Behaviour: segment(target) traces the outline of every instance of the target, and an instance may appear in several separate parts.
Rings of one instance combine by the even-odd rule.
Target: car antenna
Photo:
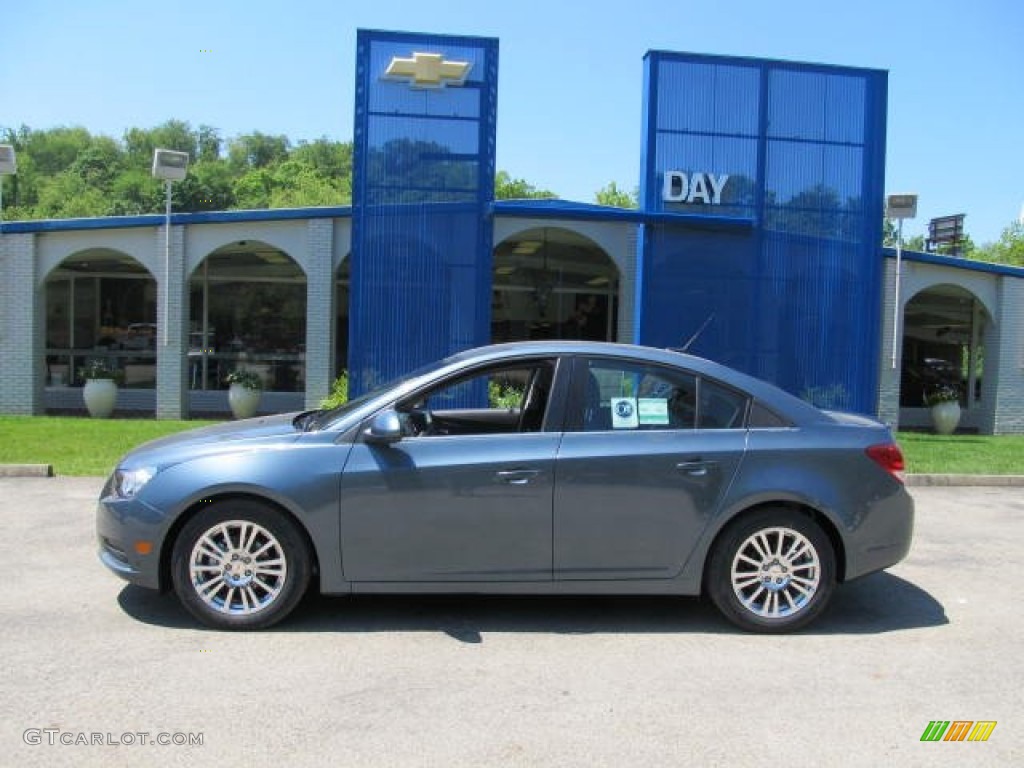
[[[700,336],[715,316],[715,312],[712,312],[697,330],[684,345],[680,350],[681,352],[686,353],[692,345]]]

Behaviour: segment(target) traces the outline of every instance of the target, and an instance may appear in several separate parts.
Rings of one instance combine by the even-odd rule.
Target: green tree
[[[184,121],[171,119],[153,128],[129,127],[119,139],[93,134],[81,127],[61,127],[36,131],[24,125],[17,129],[0,126],[0,141],[13,144],[18,154],[18,174],[2,180],[5,220],[147,214],[164,211],[164,184],[151,176],[153,150],[158,147],[187,152],[192,160],[186,178],[172,187],[172,206],[178,212],[279,207],[329,206],[350,204],[352,195],[352,143],[321,138],[292,146],[288,138],[254,132],[223,141],[217,129],[205,124],[194,130]],[[474,170],[468,164],[449,160],[446,148],[431,142],[391,142],[368,159],[371,166],[408,175],[411,199],[434,198],[438,189],[457,193],[472,186]],[[497,184],[507,197],[554,197],[552,193],[501,172]]]
[[[221,159],[221,140],[217,129],[207,125],[200,125],[197,134],[197,140],[198,154],[195,160],[198,161],[212,163]]]
[[[598,204],[607,206],[631,209],[635,209],[639,207],[638,197],[640,192],[636,189],[633,193],[629,193],[619,188],[614,180],[612,181],[595,194],[595,200]]]
[[[1024,267],[1024,222],[1018,220],[1005,227],[1001,234],[1000,238],[997,242],[987,244],[975,250],[971,258],[992,262]]]
[[[898,239],[898,227],[895,221],[887,217],[883,217],[883,227],[882,231],[883,239],[883,246],[890,247],[896,247]]]
[[[107,196],[99,189],[90,186],[82,176],[71,170],[67,170],[47,180],[40,189],[39,200],[35,208],[39,218],[71,218],[104,216],[109,214],[109,204]]]
[[[221,160],[202,160],[190,166],[186,178],[172,187],[174,210],[188,212],[226,210],[235,206],[234,180],[226,163]]]
[[[188,153],[191,160],[195,161],[198,154],[198,135],[186,121],[170,119],[152,129],[145,129],[134,127],[127,130],[124,135],[124,144],[131,163],[149,168],[152,162],[153,150],[157,148],[168,149]]]
[[[495,199],[548,199],[557,198],[556,194],[548,190],[538,189],[524,180],[512,178],[508,172],[499,169],[495,176]]]
[[[267,168],[254,168],[234,180],[232,190],[235,201],[235,206],[241,209],[260,209],[269,207],[274,184],[273,174]]]
[[[906,249],[920,252],[924,252],[926,249],[926,241],[924,235],[919,234],[904,240],[903,247]]]
[[[955,246],[951,244],[943,244],[936,248],[936,252],[942,255],[954,255],[963,258],[973,259],[977,248],[970,235],[965,233],[959,243]]]
[[[347,200],[343,195],[341,184],[325,177],[314,168],[296,160],[289,160],[274,167],[269,200],[269,208],[340,205],[350,200],[350,190]]]
[[[93,139],[89,147],[80,152],[69,167],[70,171],[80,176],[87,185],[102,190],[109,190],[113,181],[123,168],[123,153],[120,147],[113,139],[103,136],[98,136]]]
[[[54,176],[66,170],[92,143],[93,139],[89,132],[84,127],[58,127],[45,131],[30,131],[25,135],[22,150],[31,157],[35,172],[43,175]],[[19,156],[19,176],[21,171]]]
[[[249,134],[244,134],[228,141],[228,158],[232,168],[243,172],[247,169],[264,168],[287,158],[290,146],[288,138],[282,135],[274,136],[257,132]]]
[[[328,179],[337,180],[346,178],[350,179],[352,172],[352,152],[353,146],[351,142],[335,142],[324,137],[310,142],[300,141],[290,154],[289,158],[304,164],[315,170],[321,176]]]
[[[109,214],[114,215],[138,215],[152,213],[162,209],[163,189],[159,181],[153,178],[149,171],[136,168],[129,168],[124,170],[115,178],[110,186],[110,199]]]

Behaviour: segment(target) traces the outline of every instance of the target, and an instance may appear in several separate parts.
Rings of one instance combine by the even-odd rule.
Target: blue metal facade
[[[434,359],[489,341],[492,239],[490,212],[494,189],[498,46],[496,39],[398,33],[360,30],[357,41],[349,359],[350,391],[354,394]],[[455,75],[438,77],[439,66]],[[436,57],[432,63],[420,61],[425,55]]]
[[[882,219],[887,75],[880,71],[733,58],[654,52],[645,57],[644,143],[642,160],[641,209],[650,219],[642,225],[636,337],[638,342],[659,346],[679,346],[704,327],[690,350],[776,383],[816,404],[868,413],[875,412],[880,342],[881,262],[877,253]],[[747,228],[713,228],[723,217],[750,224]]]

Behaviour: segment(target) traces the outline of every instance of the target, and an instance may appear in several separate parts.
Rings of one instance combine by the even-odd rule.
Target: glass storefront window
[[[130,388],[153,389],[156,383],[156,282],[143,267],[126,255],[110,251],[85,251],[68,259],[46,280],[46,346],[47,386],[81,386],[84,382],[79,373],[82,366],[90,359],[102,359],[118,372],[123,386]]]
[[[246,242],[223,247],[211,254],[193,275],[190,284],[190,311],[188,357],[189,388],[195,390],[226,389],[225,377],[233,370],[241,368],[255,372],[263,379],[265,390],[300,393],[305,387],[306,281],[301,269],[283,252],[258,242]]]
[[[571,231],[558,228],[542,228],[522,232],[503,241],[495,248],[492,299],[492,342],[554,338],[614,341],[616,337],[617,319],[618,270],[606,253],[588,238]]]

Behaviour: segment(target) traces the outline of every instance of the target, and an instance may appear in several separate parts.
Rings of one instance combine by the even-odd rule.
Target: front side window
[[[578,431],[632,431],[743,428],[747,405],[746,395],[691,373],[668,367],[621,360],[595,358],[586,360],[577,368],[577,405],[575,417],[571,422]]]
[[[403,403],[397,409],[409,436],[434,436],[532,432],[541,431],[549,402],[555,363],[551,360],[535,360],[527,362],[489,367],[447,380],[413,396]]]

